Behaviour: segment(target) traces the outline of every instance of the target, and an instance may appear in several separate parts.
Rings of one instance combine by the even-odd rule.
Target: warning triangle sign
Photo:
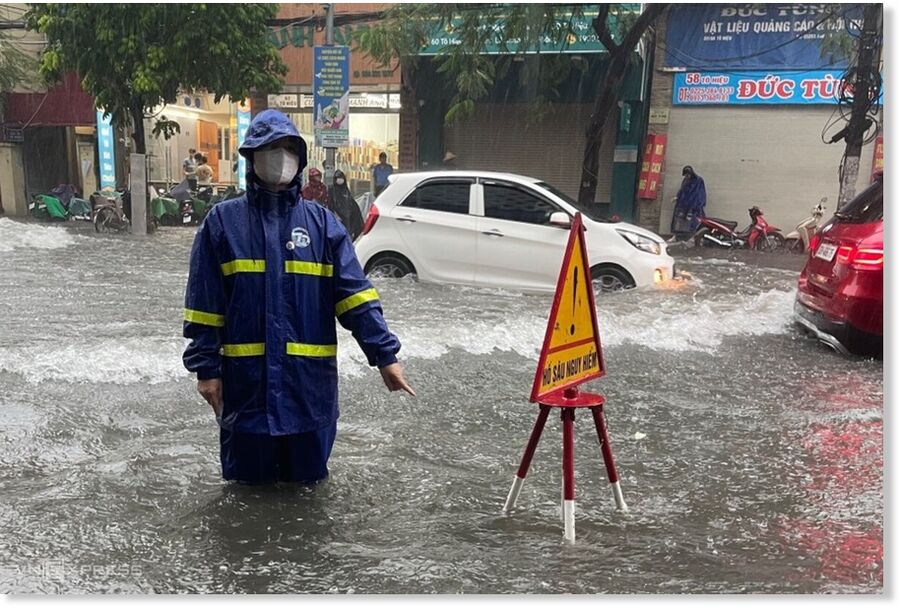
[[[597,323],[593,289],[584,238],[584,229],[581,214],[576,214],[571,230],[555,294],[531,395],[531,401],[535,402],[549,395],[602,376],[605,370]]]

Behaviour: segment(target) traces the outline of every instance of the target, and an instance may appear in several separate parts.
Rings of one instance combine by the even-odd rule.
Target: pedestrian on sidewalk
[[[188,152],[188,156],[183,160],[182,164],[184,177],[188,182],[188,187],[191,191],[196,190],[197,184],[196,171],[197,163],[195,159],[196,151],[194,148],[190,148]]]
[[[309,177],[308,183],[303,186],[302,193],[303,198],[311,201],[315,201],[324,206],[328,207],[328,193],[327,188],[322,180],[322,174],[320,170],[316,168],[310,168],[308,173]]]
[[[683,179],[676,196],[676,201],[671,224],[671,231],[678,237],[693,234],[699,226],[700,218],[705,215],[706,195],[705,183],[702,177],[696,174],[691,166],[684,166],[682,173]]]
[[[201,154],[200,163],[196,170],[197,182],[199,187],[212,186],[213,170],[208,163],[208,157]]]
[[[332,188],[329,197],[330,207],[345,227],[353,241],[362,232],[363,220],[359,206],[356,202],[346,182],[345,174],[340,170],[336,170],[334,175]]]
[[[337,395],[337,342],[335,319],[351,331],[371,366],[377,366],[388,390],[413,393],[396,358],[401,344],[385,324],[379,295],[364,274],[346,230],[329,211],[300,196],[302,173],[307,161],[307,147],[290,119],[277,110],[265,110],[254,118],[239,152],[248,160],[247,193],[213,206],[198,231],[193,244],[185,301],[184,336],[191,340],[183,355],[185,368],[198,375],[198,391],[210,403],[219,424],[222,478],[252,484],[279,482],[315,483],[326,478],[339,413]]]
[[[373,192],[376,197],[388,186],[389,182],[388,177],[393,174],[394,170],[393,166],[387,163],[387,155],[384,151],[379,154],[379,163],[372,166],[372,176]]]

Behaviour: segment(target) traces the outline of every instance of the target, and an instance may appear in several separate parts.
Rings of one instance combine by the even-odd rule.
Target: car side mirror
[[[571,226],[571,217],[567,213],[563,212],[555,212],[550,215],[549,222],[550,225],[562,228],[569,229]]]

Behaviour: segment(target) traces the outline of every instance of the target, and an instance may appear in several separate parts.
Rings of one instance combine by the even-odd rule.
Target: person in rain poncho
[[[682,171],[683,181],[677,193],[671,228],[672,233],[693,232],[697,230],[701,217],[705,214],[706,196],[705,184],[703,178],[696,174],[691,166],[685,166]]]
[[[362,232],[363,220],[359,206],[354,199],[346,182],[345,174],[340,170],[336,170],[334,174],[333,185],[330,194],[330,207],[345,227],[350,235],[352,241]]]
[[[313,483],[325,478],[339,414],[337,388],[337,345],[335,319],[351,331],[371,366],[378,366],[387,389],[412,391],[396,358],[401,344],[385,324],[378,294],[364,275],[346,230],[326,208],[300,197],[301,173],[307,160],[306,145],[289,118],[276,110],[265,110],[253,119],[239,152],[248,160],[247,193],[214,206],[197,232],[191,254],[184,313],[184,336],[191,340],[184,353],[185,368],[197,374],[198,390],[213,408],[220,427],[222,478],[248,483],[292,482]]]

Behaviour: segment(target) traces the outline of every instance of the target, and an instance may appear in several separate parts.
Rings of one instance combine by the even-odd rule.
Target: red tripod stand
[[[557,394],[548,396],[540,401],[539,406],[540,410],[526,447],[523,457],[504,506],[504,511],[509,512],[515,505],[527,474],[536,449],[551,409],[560,408],[563,431],[563,499],[564,538],[572,543],[575,539],[574,519],[575,501],[574,472],[574,422],[576,409],[587,408],[591,411],[608,477],[612,487],[617,509],[627,511],[619,482],[603,412],[605,398],[599,394],[580,393],[574,387]]]

